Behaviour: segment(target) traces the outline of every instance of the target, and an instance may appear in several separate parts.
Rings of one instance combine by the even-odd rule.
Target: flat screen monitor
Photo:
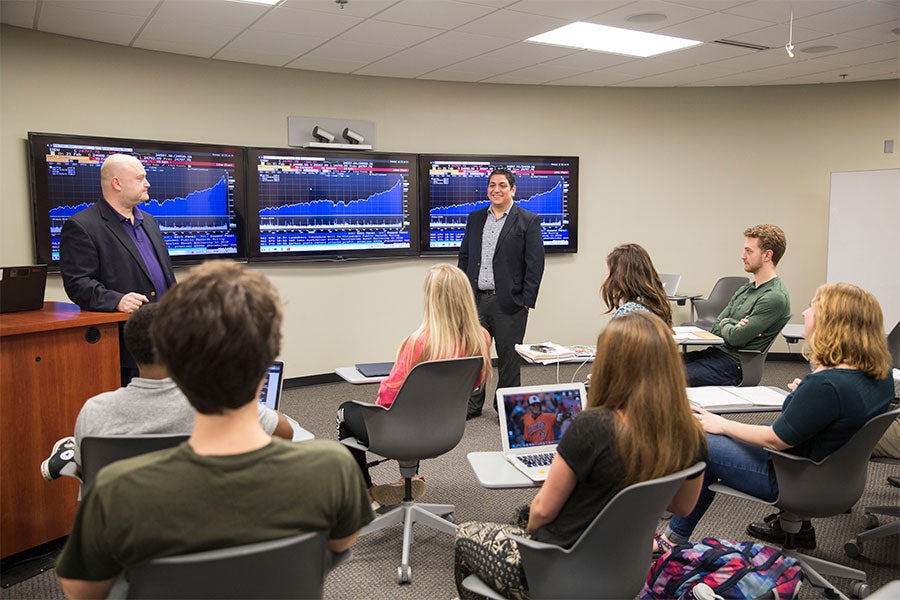
[[[155,217],[167,245],[173,265],[193,264],[211,257],[246,258],[246,239],[243,227],[244,189],[244,148],[231,146],[42,133],[29,133],[30,167],[37,261],[58,268],[60,235],[63,225],[68,218],[101,198],[100,167],[107,156],[116,153],[133,155],[141,161],[147,173],[150,199],[137,207]]]
[[[518,205],[539,215],[545,252],[577,252],[578,176],[579,157],[494,156],[490,155],[436,155],[422,154],[420,158],[421,188],[420,224],[421,252],[425,254],[454,254],[460,246],[469,212],[489,206],[487,191],[490,172],[500,167],[511,170],[516,178],[515,200]]]
[[[337,152],[308,149],[252,149],[248,150],[248,203],[250,260],[291,260],[306,259],[335,260],[416,255],[418,250],[416,193],[418,189],[416,155],[351,151]]]

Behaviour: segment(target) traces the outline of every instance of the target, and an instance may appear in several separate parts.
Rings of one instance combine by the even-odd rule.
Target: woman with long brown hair
[[[683,366],[669,326],[650,312],[629,313],[612,321],[598,338],[597,353],[586,410],[577,415],[559,442],[547,479],[531,504],[526,527],[491,523],[464,523],[459,526],[455,552],[455,578],[461,599],[474,597],[460,585],[463,579],[474,572],[508,598],[528,598],[527,583],[524,579],[518,549],[508,534],[528,536],[543,542],[570,547],[609,501],[626,486],[673,473],[705,459],[704,435],[689,407]],[[670,504],[669,510],[678,514],[688,514],[698,497],[702,478],[696,476],[684,483]]]
[[[617,246],[607,256],[608,275],[601,287],[601,295],[608,308],[607,313],[613,313],[613,318],[635,311],[645,310],[655,314],[671,327],[672,323],[672,313],[668,298],[658,274],[647,251],[639,244],[629,243]]]

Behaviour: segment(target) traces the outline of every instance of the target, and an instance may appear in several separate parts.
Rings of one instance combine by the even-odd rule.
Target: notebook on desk
[[[0,313],[43,309],[47,272],[47,265],[33,265],[31,266],[7,267],[0,268]]]
[[[677,289],[680,283],[681,278],[681,274],[659,274],[664,290],[669,297],[677,295]]]
[[[284,361],[275,361],[269,367],[266,375],[266,379],[258,399],[259,403],[273,410],[279,410],[283,385],[284,365]]]
[[[500,425],[502,452],[508,461],[533,481],[542,481],[546,480],[557,443],[575,416],[585,408],[586,392],[582,382],[573,383],[501,388],[495,393]],[[540,413],[532,407],[540,405]]]
[[[355,365],[356,370],[365,377],[385,377],[389,375],[394,363],[392,362],[377,362],[375,363],[359,363]]]

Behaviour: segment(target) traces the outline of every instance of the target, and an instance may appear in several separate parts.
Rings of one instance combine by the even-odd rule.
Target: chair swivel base
[[[401,564],[398,568],[397,580],[398,584],[411,583],[411,568],[409,564],[410,551],[412,540],[412,524],[418,523],[426,527],[455,536],[457,528],[448,518],[455,512],[455,506],[448,504],[433,504],[417,503],[413,501],[404,501],[398,506],[379,516],[361,530],[360,535],[365,535],[403,522],[404,529],[401,559]]]

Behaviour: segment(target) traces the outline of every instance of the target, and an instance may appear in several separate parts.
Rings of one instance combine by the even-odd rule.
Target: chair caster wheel
[[[862,543],[856,540],[850,540],[844,544],[844,551],[847,556],[852,558],[856,558],[862,555]]]
[[[443,514],[443,519],[451,523],[455,523],[455,513],[451,512],[444,515]]]
[[[853,582],[850,587],[851,596],[860,599],[865,598],[870,595],[871,591],[869,585],[863,582]]]
[[[876,515],[869,513],[867,513],[861,516],[861,524],[863,528],[867,530],[876,528],[880,525],[880,521]]]
[[[407,565],[402,565],[398,567],[397,574],[397,584],[407,584],[411,583],[411,567]]]

